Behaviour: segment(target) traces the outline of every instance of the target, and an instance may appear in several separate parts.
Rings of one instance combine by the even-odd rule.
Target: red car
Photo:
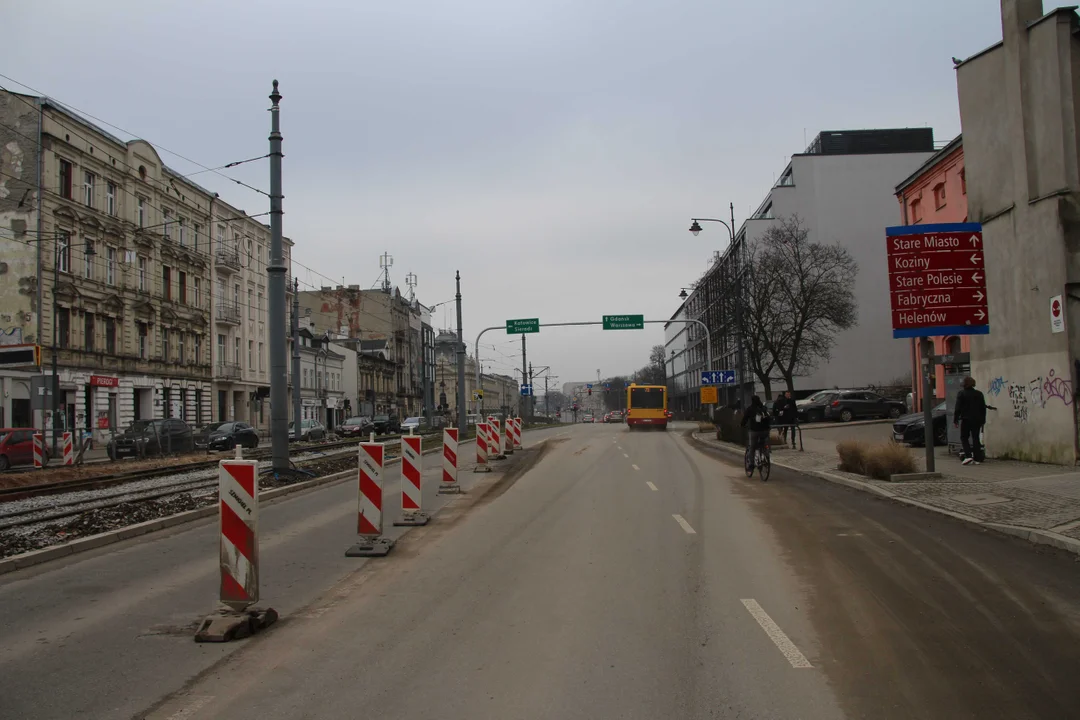
[[[27,465],[33,463],[33,437],[34,429],[26,428],[0,428],[0,471],[4,471],[15,465]],[[48,462],[49,454],[46,446],[45,451],[45,461]]]

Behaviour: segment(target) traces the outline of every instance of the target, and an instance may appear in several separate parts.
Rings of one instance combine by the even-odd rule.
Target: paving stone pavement
[[[1006,461],[989,461],[978,466],[961,466],[958,459],[947,458],[937,464],[943,478],[903,482],[888,482],[838,470],[838,458],[821,443],[815,443],[813,448],[803,451],[774,447],[772,456],[776,462],[799,470],[830,475],[879,489],[886,494],[905,498],[952,513],[957,513],[980,521],[1057,532],[1068,537],[1080,540],[1080,475],[1073,468]],[[707,443],[738,452],[739,445],[717,441],[713,435],[699,433],[694,436]]]

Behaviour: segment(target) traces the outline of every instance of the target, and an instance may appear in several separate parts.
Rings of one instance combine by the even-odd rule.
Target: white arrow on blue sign
[[[533,388],[531,384],[524,384],[520,386],[520,394],[523,396],[529,396],[533,395]]]
[[[727,385],[735,383],[735,371],[731,370],[718,370],[714,371],[701,371],[701,385]]]

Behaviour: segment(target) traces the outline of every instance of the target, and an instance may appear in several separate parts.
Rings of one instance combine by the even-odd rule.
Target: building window
[[[264,373],[265,369],[265,362],[264,343],[260,342],[258,346],[259,360],[259,371]]]
[[[83,202],[88,207],[93,207],[94,191],[94,185],[95,177],[93,173],[89,172],[84,172]]]
[[[254,342],[250,340],[248,342],[248,369],[251,370],[255,368],[253,355],[254,353]]]
[[[138,345],[139,357],[142,359],[147,359],[148,349],[148,325],[143,322],[137,322],[138,332]]]
[[[254,291],[251,289],[249,289],[247,294],[248,312],[249,320],[254,318],[255,305],[254,304]]]
[[[178,355],[177,359],[180,364],[183,364],[185,361],[185,334],[182,330],[178,334]]]
[[[72,164],[68,161],[60,159],[59,162],[59,192],[61,196],[66,199],[72,199],[73,169]]]
[[[171,269],[167,266],[163,266],[162,273],[162,295],[165,300],[172,300],[171,289]]]
[[[197,308],[201,307],[201,279],[197,277],[194,278],[193,297],[193,303]]]
[[[57,345],[61,348],[68,348],[70,344],[70,312],[68,308],[57,308]]]
[[[106,354],[116,354],[116,324],[115,319],[111,317],[107,317],[105,321]]]
[[[147,292],[147,260],[144,256],[139,256],[137,261],[138,265],[138,290],[142,292]]]
[[[171,359],[170,349],[170,332],[168,328],[162,328],[161,334],[162,340],[162,360],[168,363]]]
[[[193,249],[198,252],[199,249],[201,227],[198,223],[193,223],[192,230],[192,237]]]
[[[106,281],[108,286],[115,286],[116,282],[116,249],[112,247],[107,247],[106,252],[107,261],[106,262]]]
[[[56,263],[60,272],[70,273],[71,263],[70,232],[61,230],[58,234]]]
[[[84,258],[84,278],[89,280],[93,278],[93,256],[90,251],[93,247],[93,242],[90,238],[86,238],[84,246],[84,250],[83,254]]]
[[[201,335],[197,334],[194,334],[193,341],[193,363],[197,365],[202,363]]]
[[[178,242],[180,246],[185,246],[186,242],[185,231],[185,218],[181,216],[177,218],[178,236]]]
[[[235,283],[234,288],[234,306],[239,313],[240,285]]]
[[[966,195],[966,167],[965,169],[961,169],[960,174],[961,186],[962,194]]]
[[[944,183],[940,183],[934,187],[935,208],[939,209],[945,206],[946,202],[946,192]]]
[[[217,249],[220,250],[224,248],[225,229],[225,225],[218,225],[217,230]]]
[[[224,303],[226,299],[225,292],[224,279],[218,278],[217,297],[220,303]]]
[[[170,212],[167,208],[162,210],[163,222],[163,235],[166,240],[171,239],[171,229]]]
[[[262,319],[264,318],[264,294],[260,291],[258,294],[258,306],[259,318]]]
[[[241,363],[241,339],[237,336],[234,340],[234,359],[235,365],[239,367]]]
[[[178,302],[182,304],[186,304],[187,294],[187,276],[185,272],[181,271],[179,273],[179,287]]]
[[[106,211],[109,216],[116,216],[117,212],[116,203],[116,185],[112,182],[107,182],[106,191]]]
[[[139,228],[144,228],[146,223],[146,203],[145,198],[141,197],[137,197],[137,223]]]
[[[84,314],[84,342],[85,350],[89,352],[95,352],[95,318],[94,314],[89,312]]]
[[[218,363],[223,364],[227,363],[225,344],[225,334],[218,334],[217,338],[218,358]]]
[[[922,219],[922,215],[921,200],[915,200],[911,202],[911,208],[912,224],[919,223]]]

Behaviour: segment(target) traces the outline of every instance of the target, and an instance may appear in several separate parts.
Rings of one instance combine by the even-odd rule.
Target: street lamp
[[[686,293],[687,288],[681,288],[681,291],[679,295],[679,298],[685,300],[688,296],[687,291]]]
[[[749,404],[746,395],[746,383],[744,377],[745,360],[744,355],[744,345],[742,336],[743,320],[743,301],[741,283],[742,272],[738,249],[735,245],[736,240],[734,211],[733,202],[730,206],[730,224],[725,220],[714,218],[693,218],[689,230],[695,237],[703,230],[699,222],[715,222],[724,225],[729,232],[730,240],[730,245],[736,253],[735,260],[735,317],[737,345],[737,376],[739,384],[739,394],[744,409]]]

